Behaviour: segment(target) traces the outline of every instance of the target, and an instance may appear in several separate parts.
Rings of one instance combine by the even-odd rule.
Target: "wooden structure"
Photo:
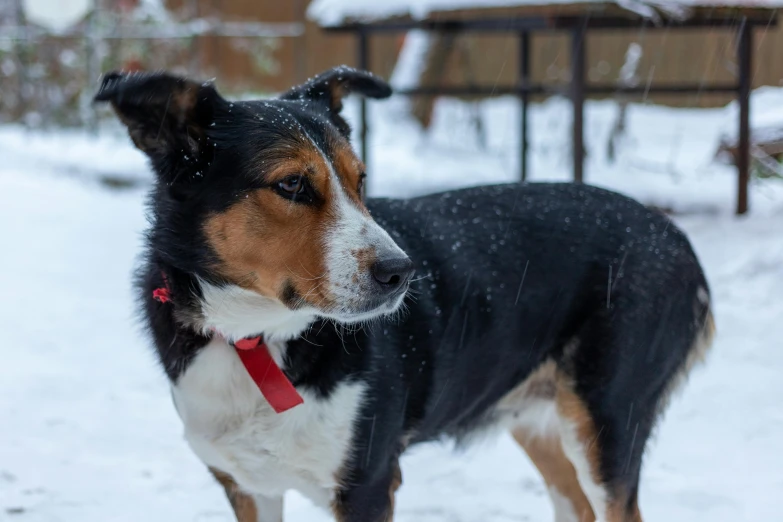
[[[736,212],[742,214],[748,212],[748,187],[750,171],[749,95],[751,90],[754,28],[776,26],[776,10],[772,6],[775,0],[758,0],[747,2],[736,0],[686,0],[687,8],[673,17],[671,13],[659,13],[651,9],[643,14],[628,11],[611,2],[587,1],[551,6],[542,0],[537,4],[522,0],[523,7],[512,17],[482,16],[456,11],[431,12],[421,19],[408,16],[367,20],[346,18],[337,24],[323,26],[330,33],[349,33],[355,36],[358,67],[371,70],[370,55],[370,39],[377,35],[418,30],[457,34],[472,32],[485,33],[512,33],[518,36],[519,56],[516,83],[512,85],[458,86],[454,87],[424,86],[398,91],[400,95],[413,96],[461,95],[486,96],[509,94],[519,96],[522,105],[520,127],[521,181],[527,178],[528,133],[528,108],[530,95],[562,93],[562,88],[530,81],[531,35],[548,32],[564,32],[570,35],[570,80],[567,93],[573,104],[573,126],[572,141],[574,182],[582,182],[584,178],[584,104],[586,96],[592,94],[657,95],[680,95],[686,93],[728,93],[736,96],[739,102],[738,139],[736,161],[738,172]],[[614,84],[588,83],[586,76],[586,39],[588,34],[609,32],[619,30],[674,31],[701,30],[717,28],[733,31],[736,36],[736,81],[729,83],[671,83],[664,85],[621,86]],[[362,100],[359,130],[362,158],[367,159],[367,106]]]

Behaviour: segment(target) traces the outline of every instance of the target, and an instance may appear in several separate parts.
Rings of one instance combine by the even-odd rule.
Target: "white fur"
[[[354,423],[362,403],[366,385],[360,383],[340,384],[326,401],[305,390],[299,389],[305,403],[279,415],[274,412],[246,371],[233,348],[216,336],[198,355],[173,387],[174,400],[185,427],[185,437],[193,450],[205,464],[229,474],[245,492],[274,499],[280,497],[289,489],[297,489],[318,504],[327,506],[338,483],[338,473],[349,455]],[[279,356],[284,348],[277,343],[269,343],[270,349]]]
[[[203,319],[202,328],[205,334],[214,331],[233,341],[263,333],[266,340],[288,340],[299,336],[315,318],[315,310],[291,310],[279,301],[233,285],[218,287],[199,280],[203,296],[201,304]]]
[[[548,437],[557,434],[559,427],[557,411],[554,400],[554,388],[548,389],[554,386],[556,369],[555,364],[550,361],[541,365],[522,382],[504,396],[495,407],[495,411],[499,418],[501,427],[512,430],[520,428],[531,437]]]
[[[501,416],[501,425],[518,433],[524,433],[525,437],[536,438],[560,438],[560,420],[554,400],[526,395],[526,382],[517,389],[511,392],[498,405],[496,410]],[[556,488],[549,486],[548,491],[553,505],[555,522],[580,522],[573,505],[570,500],[559,492]]]
[[[516,403],[514,409],[504,407],[502,402],[498,405],[497,412],[503,415],[501,422],[503,428],[509,429],[520,428],[531,437],[537,437],[546,438],[557,434],[558,428],[558,417],[554,401],[535,397],[530,397]]]
[[[564,452],[575,468],[580,486],[591,505],[596,518],[596,522],[606,522],[608,495],[604,487],[594,481],[590,463],[586,455],[583,442],[579,440],[576,424],[560,415],[560,430],[561,440]]]
[[[330,172],[331,191],[336,218],[334,223],[325,236],[326,252],[325,262],[330,293],[344,305],[340,308],[322,315],[344,322],[357,322],[373,318],[396,310],[402,302],[404,295],[399,296],[394,302],[388,303],[376,310],[357,313],[356,308],[361,309],[361,302],[369,287],[373,286],[372,275],[367,271],[362,271],[359,261],[353,252],[366,249],[374,249],[377,259],[393,257],[403,258],[407,255],[394,241],[385,230],[376,223],[366,212],[362,212],[348,196],[346,190],[328,158],[322,151],[318,149]]]
[[[563,495],[554,487],[549,486],[548,490],[553,506],[555,515],[554,520],[556,522],[580,522],[579,518],[570,499]]]
[[[578,481],[593,509],[598,522],[606,522],[607,494],[603,486],[594,482],[592,472],[583,444],[578,438],[576,426],[567,418],[559,414],[553,393],[547,390],[546,384],[555,380],[556,369],[553,363],[545,363],[518,386],[501,399],[495,409],[500,418],[500,424],[514,431],[521,432],[529,437],[558,438],[565,454],[576,470]],[[550,486],[549,491],[554,506],[556,522],[578,522],[579,518],[570,500],[555,489]]]
[[[202,293],[200,326],[205,333],[217,333],[206,347],[202,349],[173,386],[174,401],[185,428],[185,436],[192,449],[205,464],[230,475],[242,490],[254,496],[259,508],[259,522],[280,522],[282,515],[282,497],[287,489],[295,489],[326,507],[338,485],[339,473],[349,455],[356,418],[361,408],[366,385],[362,383],[341,383],[325,401],[304,389],[299,389],[305,403],[281,414],[276,414],[259,391],[228,341],[263,334],[274,361],[282,368],[286,341],[298,337],[318,315],[351,323],[394,311],[402,302],[404,295],[369,312],[362,305],[373,282],[367,270],[362,271],[354,252],[365,249],[374,250],[377,257],[405,257],[404,253],[381,227],[351,201],[326,155],[322,154],[329,171],[336,221],[325,236],[328,290],[339,303],[335,310],[290,309],[279,301],[233,285],[219,287],[199,280]]]

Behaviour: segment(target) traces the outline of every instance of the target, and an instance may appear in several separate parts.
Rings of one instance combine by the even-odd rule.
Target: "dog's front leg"
[[[395,457],[390,464],[387,470],[376,475],[361,474],[360,478],[336,491],[335,499],[332,506],[337,522],[393,522],[393,517],[396,491],[402,483],[401,473],[398,461]]]

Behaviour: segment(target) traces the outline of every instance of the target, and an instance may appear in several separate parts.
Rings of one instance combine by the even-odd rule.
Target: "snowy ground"
[[[184,443],[164,378],[136,325],[129,278],[144,226],[143,195],[148,178],[144,161],[123,136],[103,135],[97,141],[82,134],[29,135],[16,128],[0,128],[0,221],[4,247],[0,259],[1,330],[0,364],[0,520],[27,522],[60,521],[230,521],[232,516],[224,496]],[[696,370],[684,392],[674,401],[648,452],[640,502],[647,521],[750,522],[780,520],[779,495],[783,488],[783,355],[783,240],[783,181],[768,181],[752,185],[752,215],[739,219],[732,216],[735,180],[733,169],[712,162],[719,133],[731,131],[733,108],[708,111],[672,110],[640,106],[631,108],[629,131],[615,165],[606,163],[605,140],[616,108],[610,103],[588,104],[588,180],[678,211],[675,219],[691,236],[712,283],[719,336],[707,365]],[[469,126],[470,106],[448,101],[439,104],[434,129],[427,136],[399,116],[399,100],[375,108],[371,192],[398,196],[489,181],[513,181],[517,171],[515,102],[501,99],[482,105],[487,146],[482,150]],[[405,483],[399,494],[397,520],[404,522],[511,522],[552,520],[543,484],[529,462],[506,434],[455,455],[446,444],[417,448],[402,460]],[[568,105],[559,99],[533,109],[532,179],[568,179]],[[322,522],[330,518],[293,493],[287,499],[287,522]],[[782,108],[780,90],[756,93],[753,103]],[[123,190],[107,188],[106,181],[131,184]]]

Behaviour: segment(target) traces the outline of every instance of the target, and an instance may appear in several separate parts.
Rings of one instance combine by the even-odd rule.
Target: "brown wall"
[[[193,66],[201,73],[217,77],[220,84],[233,90],[255,90],[280,91],[331,66],[342,64],[356,65],[356,47],[352,35],[326,34],[314,24],[305,21],[306,0],[169,0],[169,5],[202,16],[218,16],[224,20],[278,22],[305,22],[305,33],[302,37],[278,39],[273,56],[278,67],[275,72],[258,71],[248,53],[237,48],[237,42],[230,38],[202,37],[195,42]],[[735,65],[734,39],[731,30],[707,29],[682,31],[620,31],[590,36],[588,40],[588,76],[591,81],[609,83],[616,81],[629,45],[635,41],[643,47],[643,54],[638,73],[643,84],[649,80],[662,84],[677,82],[733,82]],[[517,74],[518,46],[516,37],[497,35],[472,35],[460,37],[449,59],[444,84],[469,81],[483,85],[513,85]],[[532,75],[535,82],[560,83],[568,82],[569,46],[568,36],[560,34],[544,34],[533,37]],[[757,29],[755,41],[754,86],[783,84],[783,30],[778,26],[767,30]],[[372,37],[370,59],[372,71],[387,77],[391,73],[404,36],[400,35],[377,35]],[[652,98],[657,103],[703,106],[725,103],[732,97],[713,95],[689,95]]]
[[[215,16],[227,21],[300,22],[305,24],[304,34],[299,37],[280,37],[274,43],[273,60],[276,65],[275,70],[268,72],[259,70],[248,52],[240,50],[238,46],[250,44],[251,40],[209,36],[197,38],[195,45],[196,70],[217,78],[219,83],[228,86],[231,90],[281,91],[330,67],[343,64],[356,65],[356,47],[353,36],[326,34],[316,25],[306,20],[305,13],[309,0],[170,0],[166,3],[170,8],[192,16]],[[396,56],[403,39],[401,35],[377,37],[373,42],[370,58],[373,70],[385,76],[389,75],[396,60]]]

